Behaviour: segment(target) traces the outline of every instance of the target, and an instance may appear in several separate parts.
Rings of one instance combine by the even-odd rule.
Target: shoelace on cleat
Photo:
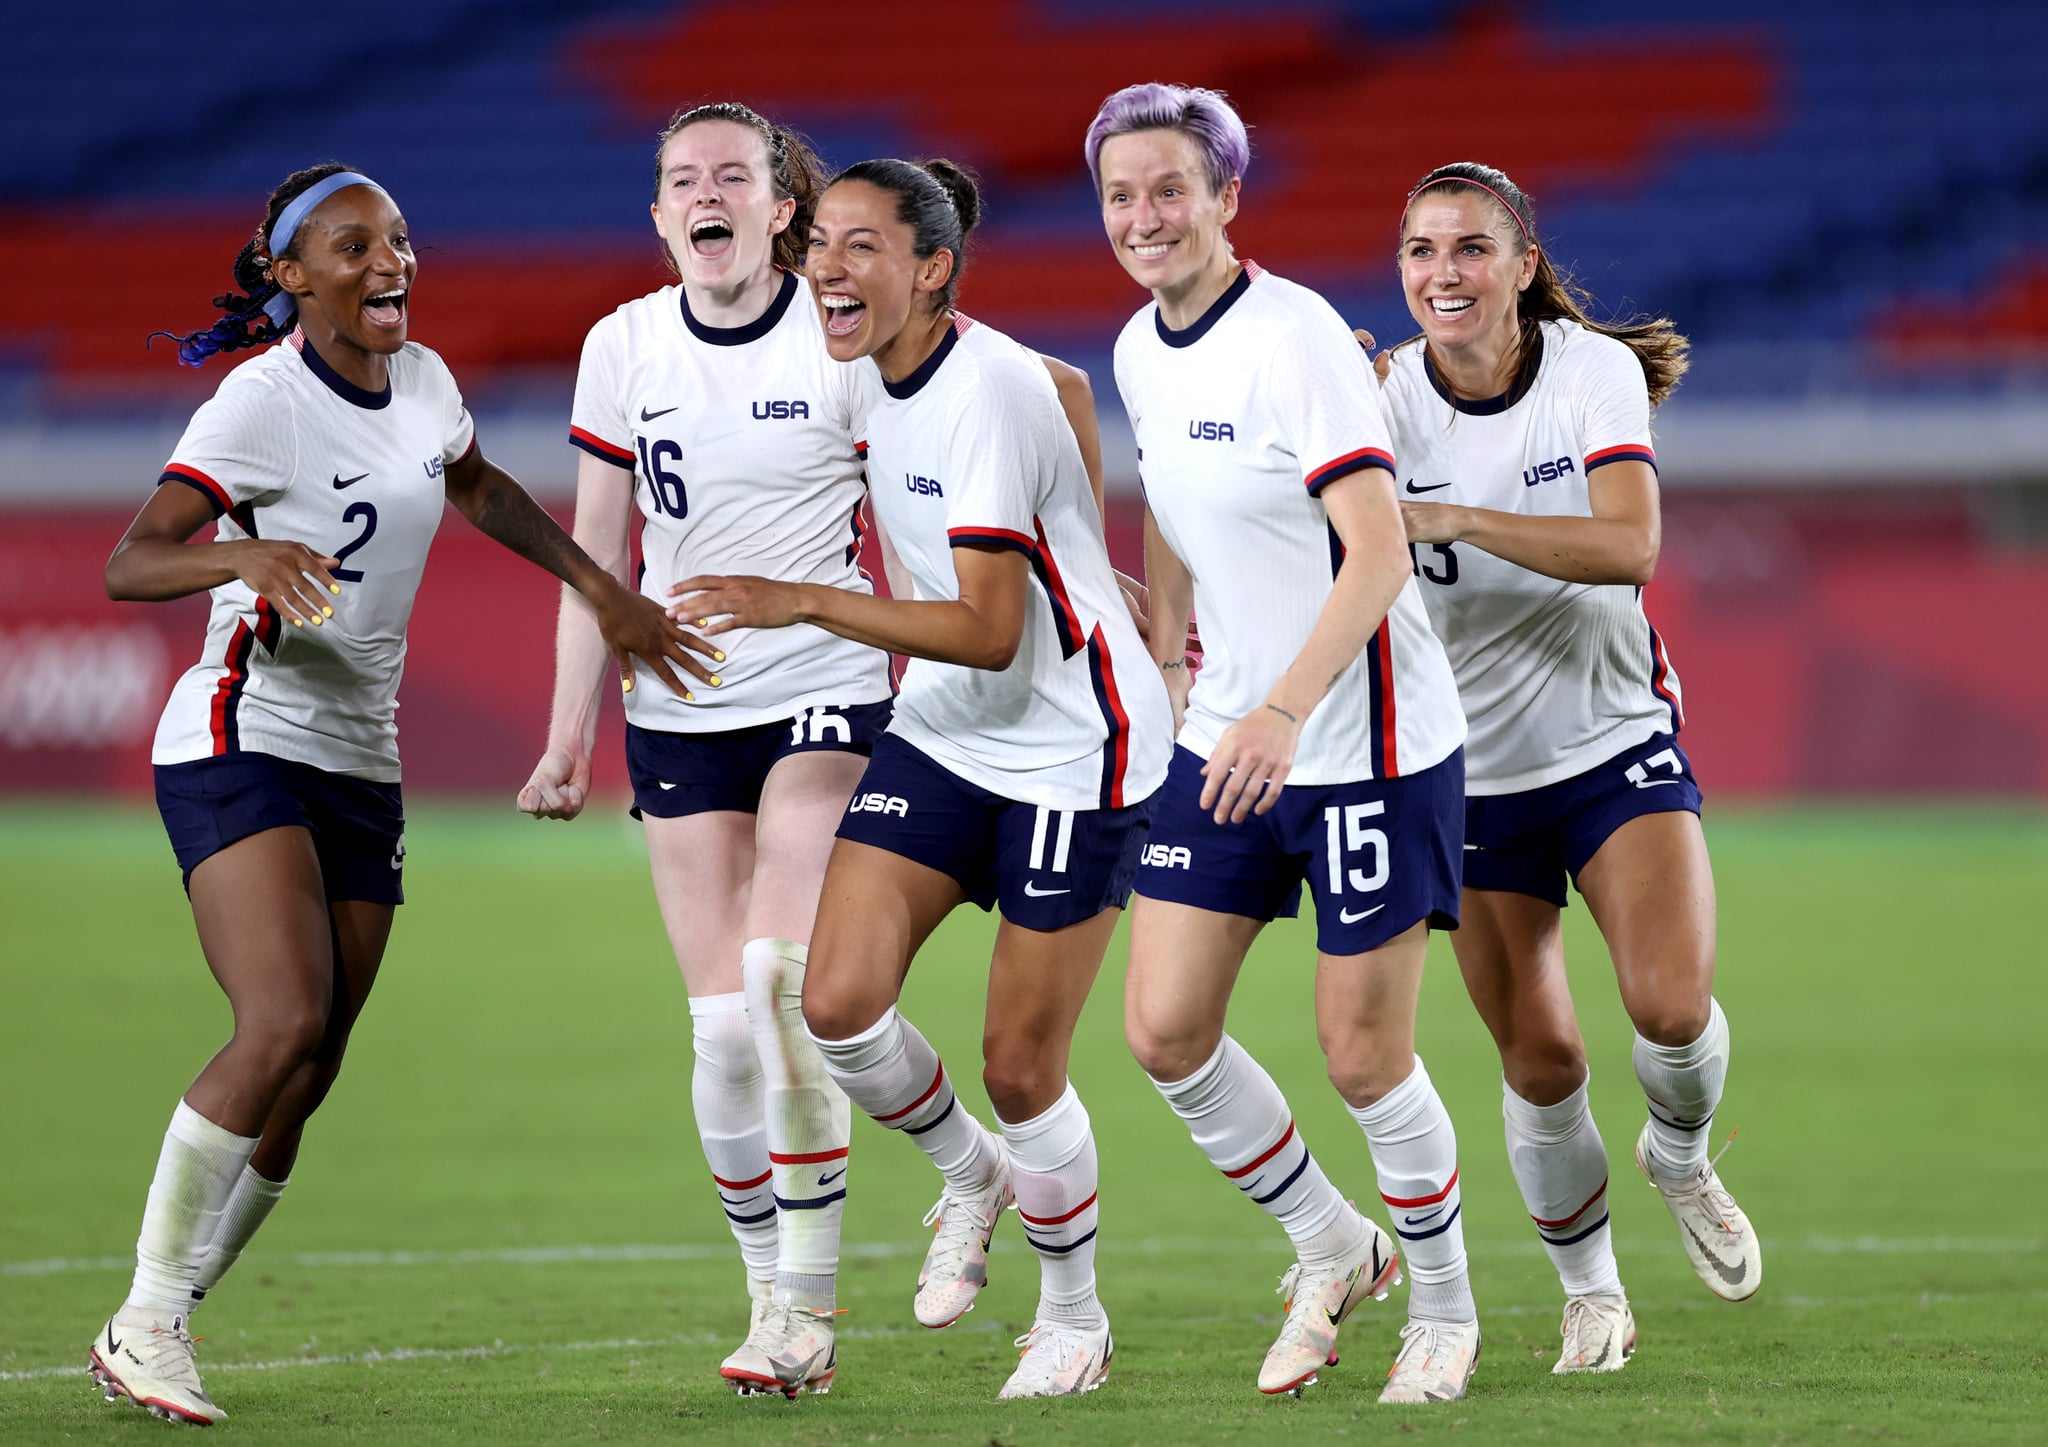
[[[1564,1341],[1564,1351],[1574,1354],[1582,1366],[1587,1359],[1586,1345],[1583,1339],[1588,1328],[1599,1320],[1600,1312],[1591,1301],[1584,1298],[1574,1298],[1568,1301],[1560,1327],[1560,1334]]]
[[[1412,1321],[1403,1326],[1399,1335],[1403,1344],[1389,1370],[1388,1377],[1391,1382],[1405,1370],[1418,1375],[1427,1371],[1434,1360],[1440,1345],[1439,1336],[1443,1328],[1437,1323]],[[1410,1360],[1414,1347],[1419,1343],[1422,1350],[1422,1360],[1418,1363]]]

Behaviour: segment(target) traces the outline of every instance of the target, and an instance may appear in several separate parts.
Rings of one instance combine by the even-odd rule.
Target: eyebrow
[[[699,167],[695,162],[683,161],[670,165],[665,174],[672,176],[682,172],[700,169],[721,170],[735,169],[751,171],[753,167],[749,162],[738,160],[715,161],[707,167]]]
[[[1489,232],[1479,233],[1468,233],[1456,238],[1457,242],[1478,241],[1495,241],[1499,239]],[[1430,238],[1420,233],[1412,233],[1403,240],[1404,245],[1417,241],[1428,241]]]
[[[878,228],[860,226],[846,229],[842,234],[849,237],[859,235],[881,236],[882,234]],[[814,223],[811,228],[811,232],[814,236],[826,234],[824,228]]]

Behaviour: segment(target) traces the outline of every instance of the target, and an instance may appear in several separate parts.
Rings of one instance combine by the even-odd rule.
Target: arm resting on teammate
[[[103,581],[109,598],[119,601],[163,601],[202,592],[239,579],[297,626],[320,625],[332,615],[331,598],[341,590],[329,571],[339,560],[292,541],[250,538],[191,548],[189,540],[217,516],[208,498],[190,487],[159,486],[138,513],[107,563]]]
[[[995,671],[1009,667],[1021,642],[1028,598],[1029,566],[1024,554],[1008,547],[964,544],[951,549],[959,593],[958,601],[885,599],[822,585],[788,583],[753,577],[698,576],[677,584],[671,591],[679,617],[696,619],[706,638],[741,627],[768,628],[809,623],[846,638],[907,656]]]
[[[1192,682],[1186,645],[1193,606],[1193,581],[1191,571],[1171,549],[1148,506],[1144,513],[1144,552],[1148,601],[1159,626],[1146,636],[1148,648],[1163,674],[1172,708],[1174,734],[1179,732]]]
[[[483,533],[572,586],[593,609],[600,632],[621,669],[624,688],[631,689],[630,658],[638,658],[679,695],[687,693],[672,664],[707,682],[711,675],[685,651],[691,648],[708,654],[714,650],[675,625],[657,605],[631,590],[595,562],[509,474],[472,449],[462,460],[447,467],[445,475],[447,500]]]
[[[1657,475],[1648,463],[1630,460],[1611,462],[1595,470],[1587,481],[1593,516],[1536,516],[1449,504],[1402,503],[1407,540],[1417,543],[1465,543],[1540,574],[1573,583],[1644,585],[1652,579],[1662,543]]]
[[[1090,381],[1087,372],[1042,353],[1041,360],[1054,380],[1061,406],[1076,439],[1106,536],[1108,520],[1099,422]],[[1142,639],[1149,634],[1149,601],[1145,585],[1113,569],[1113,575],[1125,600],[1126,606]]]
[[[1315,626],[1295,659],[1270,691],[1262,707],[1225,729],[1206,765],[1201,807],[1214,810],[1218,822],[1241,822],[1248,812],[1266,812],[1276,802],[1291,766],[1302,727],[1341,674],[1356,660],[1413,572],[1403,541],[1391,474],[1380,468],[1367,468],[1331,481],[1320,493],[1331,524],[1346,552]]]
[[[556,668],[546,749],[528,782],[517,797],[517,807],[540,818],[574,819],[587,800],[608,652],[590,606],[571,587],[563,587],[556,634]],[[630,572],[633,478],[631,471],[579,452],[575,512],[571,537],[600,567],[625,586]]]

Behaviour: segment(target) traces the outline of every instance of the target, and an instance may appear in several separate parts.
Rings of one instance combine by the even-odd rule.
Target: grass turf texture
[[[1642,1113],[1611,973],[1582,906],[1567,913],[1569,949],[1613,1176],[1615,1236],[1641,1331],[1641,1353],[1618,1376],[1551,1378],[1560,1296],[1504,1165],[1495,1060],[1440,936],[1424,995],[1420,1047],[1461,1131],[1466,1230],[1487,1338],[1468,1400],[1424,1411],[1376,1404],[1407,1291],[1352,1318],[1338,1365],[1301,1400],[1260,1398],[1252,1379],[1277,1323],[1285,1238],[1204,1163],[1121,1045],[1119,941],[1083,1022],[1072,1073],[1093,1114],[1102,1155],[1101,1285],[1116,1328],[1117,1362],[1105,1389],[1073,1402],[996,1403],[1035,1298],[1035,1262],[1006,1219],[980,1309],[943,1334],[916,1328],[908,1304],[938,1179],[910,1144],[856,1119],[838,1388],[796,1404],[731,1398],[715,1369],[745,1328],[741,1275],[688,1116],[689,1020],[633,837],[605,817],[545,828],[495,812],[422,806],[409,831],[408,905],[338,1090],[313,1126],[286,1203],[199,1316],[202,1367],[234,1440],[1114,1443],[1461,1436],[1490,1442],[2041,1441],[2048,1268],[2039,1110],[2045,1009],[2033,907],[2048,876],[2048,816],[2016,810],[1716,811],[1709,824],[1721,892],[1721,997],[1734,1028],[1733,1073],[1715,1136],[1743,1127],[1722,1168],[1767,1246],[1764,1292],[1744,1306],[1719,1304],[1690,1274],[1661,1203],[1628,1163]],[[0,812],[0,1273],[0,1439],[128,1442],[174,1428],[98,1399],[80,1368],[90,1336],[121,1298],[148,1176],[175,1096],[228,1029],[153,815],[100,808],[12,805]],[[1278,1077],[1331,1176],[1378,1209],[1365,1143],[1322,1078],[1309,1010],[1311,926],[1272,927],[1248,961],[1231,1029]],[[905,1006],[952,1063],[962,1096],[988,1121],[974,1070],[988,917],[963,911],[938,934],[914,970]]]

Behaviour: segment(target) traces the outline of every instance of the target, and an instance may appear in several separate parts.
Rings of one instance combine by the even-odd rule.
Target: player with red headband
[[[1714,889],[1692,769],[1676,738],[1683,716],[1678,678],[1642,603],[1660,545],[1659,489],[1649,418],[1684,374],[1686,343],[1666,319],[1600,324],[1555,270],[1535,234],[1530,199],[1501,171],[1467,161],[1432,170],[1411,194],[1402,217],[1398,270],[1421,335],[1380,360],[1401,465],[1403,517],[1432,622],[1450,657],[1468,722],[1462,924],[1453,941],[1470,994],[1501,1050],[1509,1162],[1567,1295],[1557,1373],[1619,1370],[1635,1346],[1635,1328],[1609,1239],[1607,1155],[1589,1109],[1587,1062],[1565,976],[1560,920],[1568,879],[1578,887],[1609,947],[1636,1036],[1633,1060],[1649,1109],[1634,1155],[1669,1207],[1696,1272],[1719,1297],[1739,1301],[1757,1291],[1763,1266],[1755,1233],[1707,1159],[1707,1133],[1726,1079],[1729,1027],[1714,996]]]

